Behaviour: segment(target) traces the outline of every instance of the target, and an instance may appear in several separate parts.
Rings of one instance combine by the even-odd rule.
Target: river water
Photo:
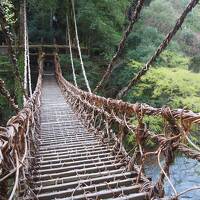
[[[182,156],[178,156],[175,161],[174,163],[170,168],[170,179],[175,187],[178,193],[179,193],[194,186],[200,186],[200,164],[198,161],[190,159],[187,158]],[[145,171],[146,175],[152,178],[153,182],[155,182],[159,176],[160,169],[156,161],[156,159],[151,159],[147,161],[148,163],[145,167]],[[194,190],[189,192],[185,194],[180,197],[181,200],[200,200],[200,189],[196,190]],[[168,183],[167,184],[166,182],[165,187],[166,196],[171,196],[174,194],[172,189],[171,188]]]

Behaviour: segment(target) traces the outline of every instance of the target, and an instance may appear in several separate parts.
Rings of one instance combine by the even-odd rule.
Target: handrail
[[[160,108],[156,108],[149,105],[145,103],[136,103],[134,104],[122,101],[123,100],[119,100],[108,98],[102,97],[95,94],[84,91],[76,87],[72,84],[70,82],[66,81],[62,75],[61,69],[60,66],[57,66],[58,71],[57,69],[56,75],[60,78],[60,81],[76,94],[79,94],[82,98],[86,99],[89,103],[94,104],[99,107],[100,107],[104,106],[106,110],[110,112],[113,111],[117,113],[121,113],[122,115],[126,114],[127,117],[132,117],[133,115],[137,115],[140,109],[142,108],[143,112],[143,116],[144,115],[154,116],[163,115],[163,113],[164,107]],[[194,113],[194,112],[190,110],[180,109],[175,109],[171,110],[171,113],[175,119],[179,120],[181,119],[184,123],[193,124],[200,124],[200,113]],[[56,64],[59,65],[59,63]]]
[[[188,137],[192,124],[200,125],[200,114],[182,109],[171,110],[169,107],[157,108],[152,107],[146,104],[138,104],[140,103],[133,104],[121,101],[122,100],[107,99],[84,91],[76,87],[63,78],[58,56],[59,55],[55,55],[54,58],[56,79],[61,88],[66,99],[72,106],[77,113],[81,120],[82,119],[88,130],[92,130],[96,134],[101,134],[102,140],[114,141],[115,143],[113,151],[118,154],[123,154],[127,164],[127,170],[137,169],[138,173],[138,182],[142,177],[145,182],[141,190],[148,192],[150,197],[158,197],[160,198],[164,196],[164,182],[166,178],[174,191],[174,197],[179,195],[172,184],[169,177],[169,169],[175,158],[175,150],[185,154],[186,156],[200,161],[200,154],[199,149]],[[160,175],[154,187],[149,181],[145,179],[142,173],[144,166],[144,162],[147,156],[153,156],[151,155],[157,156],[160,169]],[[161,134],[156,134],[150,131],[149,127],[144,120],[144,116],[160,116],[163,120],[163,129]],[[135,135],[136,142],[136,146],[134,150],[134,154],[132,155],[127,151],[123,145],[128,133]],[[145,146],[148,142],[148,139],[154,141],[157,146],[155,151],[149,152],[145,150]],[[162,153],[164,156],[164,164],[160,164],[160,157]],[[140,161],[140,166],[138,169],[136,165],[136,156]],[[184,145],[183,141],[188,141],[192,148]],[[136,125],[133,124],[132,117],[134,117]]]
[[[42,84],[43,64],[43,59],[40,55],[39,62],[39,73],[36,87],[34,92],[32,98],[28,99],[22,110],[15,116],[12,117],[7,123],[6,127],[0,127],[0,184],[6,183],[7,179],[17,172],[18,174],[18,170],[23,167],[29,167],[24,165],[28,155],[32,155],[28,147],[34,148],[30,150],[35,150],[36,145],[29,140],[36,141],[37,134],[36,133],[39,128],[39,114],[41,91]],[[4,188],[7,191],[3,191],[3,194],[7,194],[9,188],[8,187]],[[18,179],[14,181],[19,181]]]

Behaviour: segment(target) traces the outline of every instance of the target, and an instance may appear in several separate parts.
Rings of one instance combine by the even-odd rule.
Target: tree
[[[192,57],[190,61],[189,70],[193,72],[198,73],[200,72],[200,56],[196,56]]]

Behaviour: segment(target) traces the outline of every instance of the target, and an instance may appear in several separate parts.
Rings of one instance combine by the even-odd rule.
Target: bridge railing
[[[17,188],[21,177],[25,182],[27,177],[19,176],[21,174],[28,174],[29,167],[31,166],[33,156],[33,152],[37,150],[37,133],[39,133],[40,109],[39,111],[40,106],[41,88],[42,85],[43,61],[42,57],[40,57],[39,62],[39,74],[35,91],[34,92],[32,98],[28,99],[23,108],[17,115],[12,117],[7,123],[6,127],[0,127],[0,189],[1,193],[0,198],[5,198],[6,200],[9,195],[10,197],[8,199],[17,198],[16,193]],[[8,185],[8,181],[10,177],[16,181],[11,181],[15,184]],[[11,193],[9,194],[10,187],[12,187]]]
[[[140,190],[148,191],[150,197],[164,197],[164,185],[166,179],[171,186],[174,192],[173,198],[177,198],[179,195],[170,180],[169,169],[175,158],[175,152],[179,151],[189,157],[200,161],[200,148],[192,142],[189,136],[193,124],[200,125],[200,114],[182,109],[171,110],[169,107],[158,108],[154,108],[146,104],[133,104],[121,101],[122,100],[107,99],[81,90],[76,87],[64,79],[59,62],[59,57],[55,55],[54,60],[57,80],[68,102],[70,102],[80,119],[83,119],[85,124],[89,130],[102,135],[102,141],[109,141],[115,143],[113,150],[117,155],[123,155],[122,161],[127,164],[127,170],[131,170],[134,169],[138,171],[138,176],[137,180],[143,179],[145,183]],[[150,156],[156,156],[157,158],[160,169],[160,175],[154,186],[143,175],[145,159]],[[161,118],[160,132],[156,133],[152,131],[151,126],[152,124],[147,122],[145,119],[152,116]],[[135,139],[135,143],[129,151],[124,146],[127,136],[132,134]],[[156,144],[156,150],[151,152],[147,151],[147,146],[150,140]],[[164,164],[161,164],[161,154],[164,159]],[[188,143],[192,147],[188,148]]]

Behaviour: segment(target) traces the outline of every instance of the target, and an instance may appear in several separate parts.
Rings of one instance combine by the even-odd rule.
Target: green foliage
[[[9,59],[8,56],[2,56],[1,54],[0,59],[0,77],[3,81],[4,79],[6,89],[9,91],[12,97],[13,98],[14,98],[19,106],[22,107],[23,103],[22,92],[20,88],[19,82],[17,81],[15,76],[13,70],[12,64],[11,64]],[[6,122],[14,113],[12,109],[9,105],[9,104],[4,97],[0,95],[0,123],[4,123],[5,124]],[[19,56],[18,61],[21,77],[23,77],[23,72],[24,60],[23,56]]]
[[[177,67],[183,69],[187,69],[188,67],[188,65],[190,61],[189,57],[184,56],[177,53],[173,51],[167,50],[165,51],[161,54],[161,55],[157,64],[158,66],[162,66],[172,68]]]
[[[158,107],[162,107],[162,105],[168,105],[174,108],[181,108],[186,107],[195,111],[200,111],[200,81],[199,74],[195,74],[188,71],[184,69],[175,68],[171,69],[162,67],[160,68],[152,69],[150,73],[145,76],[141,84],[139,84],[136,88],[132,90],[128,96],[128,99],[134,101],[141,101],[144,99],[149,103]]]
[[[199,73],[200,71],[200,56],[195,56],[193,57],[192,57],[190,61],[189,70],[194,71],[192,72]]]
[[[163,121],[161,117],[157,116],[145,116],[144,119],[144,123],[146,123],[148,128],[149,128],[149,130],[155,133],[157,133],[157,134],[162,132],[163,128]]]
[[[124,11],[127,5],[128,1],[120,0],[121,1],[113,0],[104,0],[100,1],[91,0],[87,1],[79,1],[77,7],[78,5],[78,20],[79,30],[80,36],[86,37],[87,45],[94,50],[92,53],[104,56],[106,58],[110,58],[114,51],[116,46],[118,43],[121,37],[122,26],[124,21]]]
[[[131,155],[134,151],[132,150],[134,150],[136,146],[135,147],[136,143],[136,138],[135,133],[131,132],[129,132],[125,137],[124,142],[123,143],[127,151],[130,152]]]
[[[110,79],[107,84],[107,86],[102,94],[102,95],[106,96],[110,96],[114,97],[116,96],[118,92],[121,87],[128,84],[128,82],[134,75],[139,69],[140,67],[141,69],[142,64],[134,60],[131,61],[127,63],[122,62],[113,72]]]
[[[92,89],[93,88],[94,88],[97,82],[98,75],[100,75],[97,72],[99,68],[100,63],[98,63],[98,60],[95,60],[95,62],[90,58],[87,56],[83,56],[83,59],[84,65],[89,83]],[[63,54],[61,55],[60,56],[60,60],[61,66],[63,73],[64,77],[69,81],[74,84],[73,76],[72,72],[70,56],[68,55]],[[79,58],[78,57],[74,57],[73,59],[74,65],[77,81],[78,87],[84,90],[88,90],[87,89],[84,78],[83,76]]]
[[[147,26],[148,27],[140,26],[142,25],[137,25],[134,32],[132,32],[128,40],[128,44],[127,51],[128,58],[138,60],[136,61],[145,62],[151,56],[156,49],[158,45],[159,45],[163,38],[163,36],[161,33],[160,34],[156,28]]]
[[[11,25],[12,25],[16,22],[14,10],[15,10],[14,6],[11,0],[2,0],[2,4],[5,12],[6,18],[10,26]]]
[[[49,42],[53,43],[53,34],[54,34],[52,26],[52,18],[56,8],[58,4],[58,1],[54,0],[42,1],[30,0],[29,3],[29,7],[30,7],[29,11],[28,20],[30,36],[30,40],[35,42],[37,43],[42,41],[40,40],[44,40],[45,42]]]
[[[127,53],[127,57],[130,59],[134,59],[140,62],[147,62],[147,61],[154,53],[164,38],[164,36],[162,33],[161,34],[157,28],[149,26],[137,25],[136,26],[136,30],[133,32],[131,34],[128,40],[128,46],[126,49]],[[176,41],[172,41],[172,42],[168,48],[171,51],[180,51],[179,49],[179,45]]]
[[[169,1],[163,0],[155,0],[151,2],[150,6],[145,9],[144,14],[144,20],[145,24],[149,26],[156,27],[160,32],[165,34],[169,32],[171,28],[172,28],[178,13],[176,11],[173,6],[173,3]]]
[[[195,37],[194,34],[190,29],[184,28],[184,30],[182,30],[180,37],[181,40],[184,41],[185,44],[188,45],[193,45]]]
[[[163,121],[161,117],[155,116],[145,116],[143,120],[143,121],[146,125],[149,131],[154,132],[152,133],[158,134],[162,133],[163,129]],[[136,143],[136,137],[135,133],[130,132],[126,135],[125,139],[125,143],[124,141],[125,146],[129,151],[135,147]],[[147,148],[153,148],[157,145],[151,140],[147,140],[145,145],[146,145]],[[133,123],[136,127],[138,125],[138,121],[134,118],[132,120],[132,125]]]
[[[130,79],[134,74],[134,73],[138,71],[142,65],[142,64],[134,60],[131,60],[127,65],[126,63],[125,68],[120,68],[120,67],[116,69],[113,75],[114,81],[112,82],[114,82],[119,86],[127,83],[128,79]],[[119,80],[117,76],[116,75],[116,74],[120,74],[120,78]]]
[[[121,32],[123,27],[125,10],[128,4],[128,0],[103,0],[99,1],[91,0],[83,0],[81,1],[75,1],[76,17],[77,19],[78,31],[81,45],[90,48],[92,54],[105,57],[106,58],[110,58],[114,51],[121,37]],[[64,1],[64,4],[60,5],[58,0],[53,0],[43,1],[30,0],[30,15],[29,22],[30,35],[31,41],[38,42],[42,39],[47,42],[52,42],[55,35],[59,43],[66,43],[66,14],[68,15],[70,23],[71,34],[73,44],[75,40],[73,19],[71,13],[71,7],[70,1]],[[52,18],[54,14],[58,20],[57,25],[57,29],[53,31],[52,22]]]
[[[125,99],[134,102],[144,102],[160,107],[165,104],[175,107],[187,107],[199,112],[199,74],[191,73],[200,71],[199,65],[200,61],[198,56],[200,49],[200,28],[199,23],[200,9],[198,5],[188,16],[183,26],[167,49],[160,57],[152,68],[151,72],[144,77],[138,86],[134,87]],[[117,46],[126,27],[128,23],[126,13],[131,2],[128,0],[83,0],[79,1],[75,1],[76,14],[80,44],[88,48],[88,55],[83,56],[83,59],[86,71],[91,87],[94,88],[104,72],[112,55],[116,50]],[[135,24],[126,44],[126,48],[114,69],[112,75],[101,94],[108,97],[115,97],[119,90],[129,82],[129,81],[149,59],[154,53],[166,35],[171,29],[189,1],[185,0],[176,1],[172,0],[167,1],[163,0],[149,0],[145,2],[145,7],[142,11],[139,21]],[[55,35],[59,44],[66,44],[66,15],[69,16],[72,44],[76,46],[70,0],[66,0],[62,2],[55,0],[28,0],[28,21],[30,42],[39,43],[42,41],[45,43],[52,43]],[[19,21],[14,19],[19,11],[19,1],[15,1],[5,0],[6,15],[10,23],[15,27]],[[65,55],[61,55],[61,64],[64,75],[67,79],[73,83],[73,78],[69,54]],[[79,87],[86,90],[85,82],[84,81],[78,56],[74,54],[74,63]],[[17,100],[20,105],[22,95],[19,91],[19,85],[15,82],[13,77],[8,85]],[[159,131],[160,122],[150,118],[146,121],[152,125],[154,132]],[[20,70],[23,78],[23,58],[22,55],[19,59]],[[58,21],[56,30],[53,26],[52,21],[54,15]],[[2,77],[9,80],[10,74]],[[192,72],[187,71],[188,68]],[[15,10],[15,17],[13,14]]]
[[[10,63],[8,59],[8,57],[4,56],[0,56],[0,78],[5,81],[5,85],[6,87],[10,92],[13,97],[14,95],[14,89],[13,84],[14,76],[12,75],[12,71]],[[0,95],[0,125],[2,125],[6,123],[6,119],[7,121],[11,115],[12,116],[14,114],[8,103],[4,97]]]
[[[17,104],[18,102],[19,107],[22,107],[23,105],[23,93],[20,87],[19,81],[16,80],[15,83],[15,87],[14,85],[15,90],[14,92],[16,100]],[[18,56],[18,63],[20,75],[22,78],[23,81],[24,73],[24,56],[22,54]]]
[[[155,0],[151,1],[150,5],[144,9],[142,17],[142,31],[148,32],[149,27],[152,27],[163,37],[170,31],[175,24],[176,21],[188,3],[188,0],[176,1],[172,0],[168,1],[162,0]],[[193,55],[199,52],[200,48],[199,25],[200,7],[198,6],[191,12],[190,12],[183,25],[181,30],[178,31],[177,35],[173,41],[178,44],[174,45],[170,45],[173,51],[175,50],[174,47],[178,48],[180,52],[184,52],[189,55]],[[154,49],[152,43],[150,43],[143,47],[148,47],[149,50]],[[154,40],[153,43],[154,45],[159,46],[156,44],[157,40]],[[140,51],[142,52],[143,46]],[[139,38],[142,38],[139,34]],[[144,61],[145,60],[139,60]]]
[[[191,12],[186,20],[187,27],[194,32],[198,32],[200,31],[200,27],[198,23],[199,23],[200,13],[200,5],[198,4],[196,8]]]

